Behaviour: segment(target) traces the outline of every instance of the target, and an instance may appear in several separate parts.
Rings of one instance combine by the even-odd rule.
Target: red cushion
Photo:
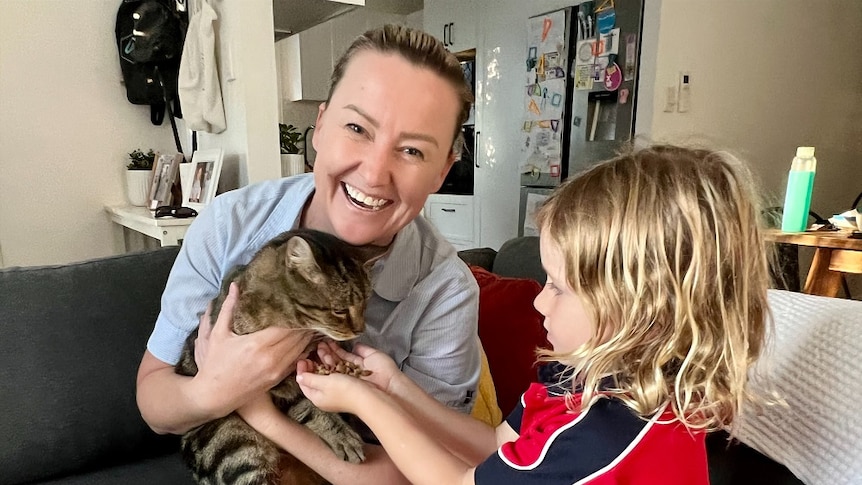
[[[531,383],[537,381],[537,371],[535,349],[540,346],[548,348],[546,333],[543,327],[543,318],[533,306],[533,301],[541,290],[541,286],[534,280],[502,277],[477,266],[469,266],[480,288],[479,313],[479,335],[488,359],[490,371],[492,375],[500,408],[505,416],[513,409],[521,395]]]

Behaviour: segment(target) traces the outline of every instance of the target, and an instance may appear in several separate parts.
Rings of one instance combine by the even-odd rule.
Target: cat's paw
[[[341,459],[348,462],[357,464],[365,461],[364,448],[364,442],[357,432],[345,425],[344,429],[340,431],[338,439],[334,440],[328,444],[333,450],[336,455]]]

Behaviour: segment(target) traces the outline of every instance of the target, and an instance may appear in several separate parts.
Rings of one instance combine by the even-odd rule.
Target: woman
[[[469,112],[472,96],[456,59],[431,35],[401,26],[386,26],[359,36],[335,67],[328,99],[319,109],[313,142],[317,155],[313,174],[260,183],[221,195],[191,225],[166,287],[161,311],[139,369],[137,395],[141,415],[154,430],[163,433],[179,433],[236,410],[255,427],[279,428],[278,445],[307,452],[298,457],[332,483],[397,483],[402,478],[379,447],[368,447],[366,462],[359,466],[341,462],[310,432],[257,406],[247,413],[241,408],[288,375],[308,342],[278,328],[243,336],[215,331],[200,338],[196,358],[200,372],[193,378],[178,376],[172,371],[186,337],[199,323],[199,316],[232,266],[247,262],[258,248],[280,232],[296,227],[323,230],[355,245],[373,244],[388,247],[387,255],[376,264],[373,274],[374,292],[366,313],[367,329],[361,340],[387,352],[419,386],[443,403],[464,413],[470,410],[479,375],[480,353],[476,339],[478,287],[452,247],[419,215],[428,195],[438,190],[455,160],[454,140]],[[231,324],[223,317],[215,326]]]

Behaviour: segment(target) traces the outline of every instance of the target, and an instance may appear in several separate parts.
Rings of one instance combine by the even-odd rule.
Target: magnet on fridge
[[[562,97],[560,93],[554,93],[552,97],[551,98],[551,105],[555,107],[561,106],[560,105],[562,101]]]
[[[552,19],[550,17],[546,17],[543,21],[543,29],[541,39],[543,43],[545,41],[553,23]]]
[[[559,120],[550,120],[551,129],[556,133],[558,130],[559,124]]]
[[[550,176],[553,177],[559,177],[561,172],[559,164],[551,164],[550,167]]]
[[[622,73],[619,67],[616,63],[611,64],[613,65],[609,65],[605,72],[604,84],[606,89],[609,91],[614,91],[618,89],[622,82]]]
[[[523,127],[523,131],[528,132],[530,132],[532,127],[532,121],[528,120],[526,122],[525,120]]]
[[[619,92],[619,103],[622,104],[626,104],[629,93],[629,89],[621,89]]]
[[[591,47],[591,54],[595,57],[601,56],[605,51],[605,41],[599,39],[592,42]]]
[[[580,116],[576,116],[574,117],[573,118],[573,126],[578,127],[581,125],[582,119]]]
[[[614,0],[603,0],[592,10],[596,13],[615,8],[615,5]]]
[[[625,70],[624,77],[626,81],[634,79],[635,75],[637,48],[637,38],[636,34],[627,34],[625,38],[626,46],[626,51]]]
[[[600,11],[596,16],[596,22],[599,34],[608,34],[614,28],[615,24],[615,10],[612,8],[606,10]]]

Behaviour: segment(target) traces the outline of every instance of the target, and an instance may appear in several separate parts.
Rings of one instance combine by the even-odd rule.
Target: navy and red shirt
[[[672,412],[665,410],[646,420],[639,417],[621,401],[611,398],[597,398],[585,413],[579,411],[581,394],[572,394],[571,401],[573,411],[569,409],[563,396],[550,394],[546,385],[535,383],[522,395],[520,403],[506,421],[520,435],[516,441],[504,444],[497,452],[477,467],[474,477],[476,484],[515,484],[524,485],[543,484],[620,484],[705,485],[709,483],[704,433],[690,430],[676,420]]]

